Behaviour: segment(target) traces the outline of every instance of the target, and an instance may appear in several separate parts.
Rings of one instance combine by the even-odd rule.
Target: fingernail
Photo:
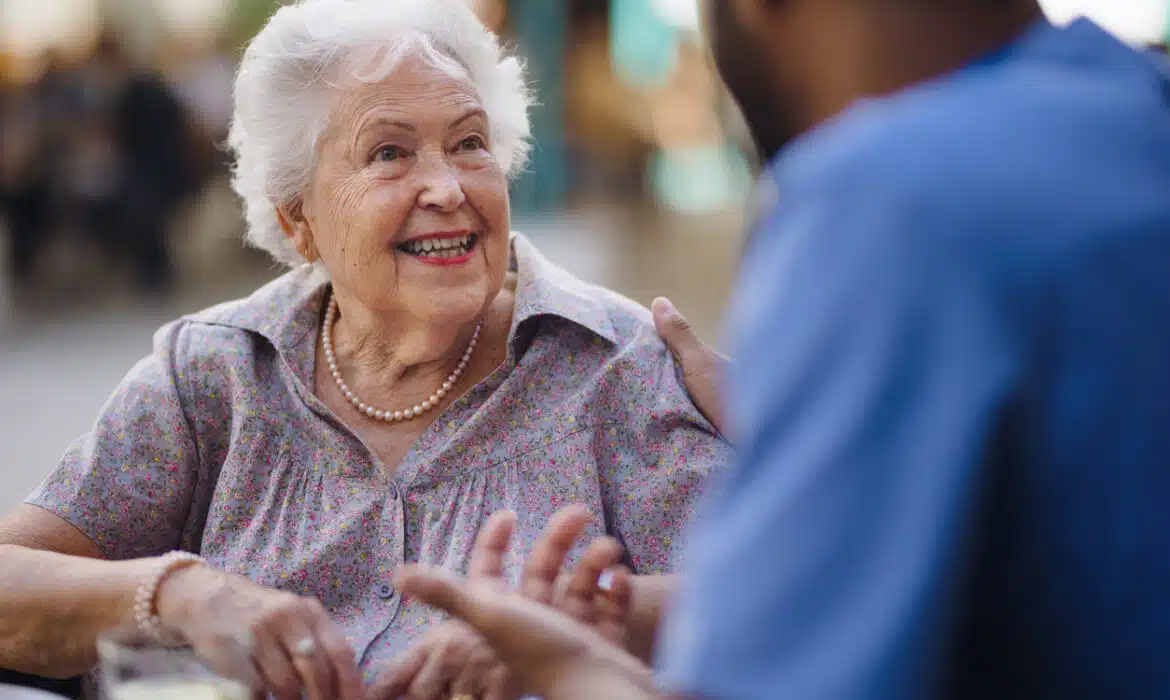
[[[668,298],[660,297],[654,301],[654,305],[658,305],[664,314],[670,316],[677,315],[677,311]]]
[[[613,569],[606,569],[598,576],[597,587],[601,590],[609,593],[612,589],[615,575]]]

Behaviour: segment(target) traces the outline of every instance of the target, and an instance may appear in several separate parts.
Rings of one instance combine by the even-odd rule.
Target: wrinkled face
[[[397,313],[435,323],[462,323],[482,312],[501,289],[508,262],[509,210],[506,175],[489,150],[487,118],[474,87],[466,75],[453,75],[417,57],[406,57],[381,83],[357,83],[335,106],[318,148],[316,170],[300,211],[286,217],[294,220],[288,229],[299,249],[315,252],[329,272],[338,295],[352,297],[373,313]]]
[[[765,159],[769,160],[799,134],[791,95],[781,94],[785,76],[778,73],[786,67],[776,59],[783,49],[784,39],[775,35],[777,5],[766,0],[702,0],[701,7],[704,36],[720,76],[740,108],[758,148]],[[795,71],[799,66],[787,66]]]

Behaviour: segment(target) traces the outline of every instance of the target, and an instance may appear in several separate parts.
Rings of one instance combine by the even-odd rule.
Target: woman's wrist
[[[166,630],[175,631],[183,629],[186,621],[195,613],[196,602],[200,596],[205,596],[216,588],[218,584],[219,573],[203,562],[191,562],[170,569],[159,581],[154,592],[154,612],[160,625]]]

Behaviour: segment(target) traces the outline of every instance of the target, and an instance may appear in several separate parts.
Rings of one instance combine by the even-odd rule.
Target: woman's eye
[[[459,150],[464,151],[471,151],[480,150],[485,148],[484,140],[478,136],[471,136],[462,140],[459,145]]]
[[[377,161],[388,162],[396,160],[405,155],[404,150],[396,146],[382,146],[375,151],[374,158]]]

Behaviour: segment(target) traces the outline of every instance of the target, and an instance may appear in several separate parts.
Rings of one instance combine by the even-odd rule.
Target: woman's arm
[[[178,547],[199,474],[196,447],[185,417],[176,378],[175,350],[183,324],[170,324],[155,335],[154,352],[135,365],[108,399],[90,431],[70,446],[55,469],[34,493],[0,524],[0,666],[44,676],[70,676],[86,670],[95,660],[94,642],[99,631],[133,621],[133,597],[138,586],[151,574],[158,556]]]
[[[185,347],[182,324],[170,324],[156,335],[155,352],[132,369],[107,402],[92,431],[72,445],[56,469],[34,494],[0,525],[0,666],[42,676],[68,677],[88,670],[96,660],[95,642],[102,630],[136,623],[135,600],[139,587],[163,572],[154,601],[161,626],[183,637],[213,670],[285,699],[300,699],[307,688],[311,697],[361,698],[361,680],[350,645],[318,601],[267,588],[202,564],[160,572],[165,553],[191,545],[183,537],[191,523],[188,515],[207,511],[198,487],[202,478],[196,443],[178,386],[176,347]]]
[[[159,557],[114,561],[102,560],[99,548],[76,528],[53,514],[26,503],[0,524],[0,621],[0,667],[44,677],[64,678],[83,674],[97,662],[96,639],[105,630],[136,624],[135,601],[138,588],[158,573]],[[307,688],[312,696],[358,700],[362,685],[352,649],[319,602],[263,587],[199,564],[185,567],[163,579],[156,592],[157,613],[163,626],[183,637],[214,670],[284,698],[300,698]],[[306,640],[318,650],[310,658],[297,659],[295,647]]]
[[[23,505],[0,523],[0,596],[0,667],[41,676],[61,678],[79,675],[96,663],[96,638],[101,631],[133,622],[134,591],[152,573],[153,560],[141,559],[118,562],[105,561],[98,547],[70,523],[36,506]]]

